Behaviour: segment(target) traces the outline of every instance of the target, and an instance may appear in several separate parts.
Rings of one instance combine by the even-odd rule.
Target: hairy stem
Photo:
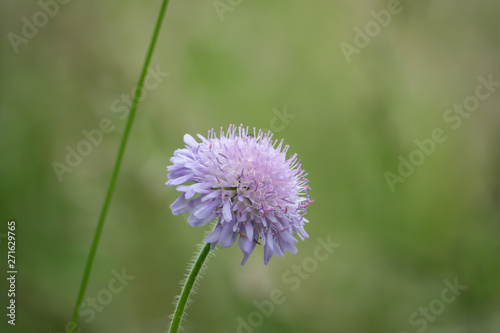
[[[198,255],[196,260],[190,270],[187,278],[182,288],[181,294],[177,303],[175,311],[173,315],[169,333],[177,333],[184,314],[187,302],[194,286],[197,278],[210,251],[210,243],[206,243]]]
[[[147,72],[155,47],[158,37],[161,25],[165,15],[168,2],[168,0],[163,0],[152,37],[147,51],[138,82],[135,90],[134,97],[124,131],[121,140],[114,168],[96,228],[94,236],[88,256],[75,306],[73,312],[71,322],[69,326],[68,333],[73,333],[77,326],[80,303],[82,303],[86,290],[97,250],[99,241],[109,207],[111,202],[117,179],[122,162],[127,142],[135,116]]]

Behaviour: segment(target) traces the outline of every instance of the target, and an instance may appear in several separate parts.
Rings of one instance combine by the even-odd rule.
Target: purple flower
[[[309,188],[307,176],[295,154],[286,159],[287,145],[283,147],[283,140],[272,140],[272,132],[257,132],[250,133],[248,127],[230,125],[226,134],[221,127],[219,139],[213,129],[208,132],[208,139],[200,135],[201,144],[188,134],[184,136],[186,148],[176,150],[170,161],[174,164],[166,168],[169,172],[167,185],[176,185],[178,191],[183,192],[177,200],[170,206],[174,215],[191,212],[188,221],[191,226],[202,226],[217,218],[217,226],[205,239],[214,249],[219,241],[222,248],[231,246],[239,236],[238,244],[244,253],[243,266],[260,240],[264,246],[264,261],[266,266],[273,254],[282,257],[287,250],[297,253],[295,235],[303,239],[308,237],[303,224],[309,221],[304,217],[308,205],[313,202],[307,193]]]

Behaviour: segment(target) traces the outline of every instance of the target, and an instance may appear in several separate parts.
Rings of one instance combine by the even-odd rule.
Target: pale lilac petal
[[[213,199],[218,198],[220,199],[222,191],[223,190],[212,190],[211,192],[207,194],[203,197],[202,202],[204,202],[208,200],[212,200]]]
[[[185,193],[182,193],[170,206],[171,210],[175,210],[179,208],[185,204],[188,200],[185,195]]]
[[[245,223],[245,227],[246,235],[247,238],[253,240],[253,232],[254,234],[253,226],[250,222],[246,222],[248,223]]]
[[[218,226],[205,238],[205,242],[210,243],[212,243],[218,241],[220,237],[222,229],[220,226]]]
[[[196,198],[189,201],[184,205],[174,209],[172,209],[172,213],[175,215],[179,215],[179,214],[188,212],[192,212],[195,207],[200,203],[200,198]]]
[[[271,247],[267,243],[264,247],[264,262],[266,266],[269,262],[273,254],[273,251]]]
[[[298,241],[288,232],[282,232],[278,234],[276,238],[277,238],[279,246],[283,253],[287,251],[287,250],[293,253],[297,253],[297,249],[294,244],[294,243]]]
[[[274,215],[274,213],[268,213],[270,214],[266,214],[266,218],[270,221],[274,223],[278,223],[278,221]]]
[[[230,222],[232,220],[231,203],[229,200],[227,200],[224,202],[223,209],[223,216],[226,222]]]
[[[172,179],[166,182],[166,185],[179,185],[185,182],[190,181],[193,176],[191,172],[190,174],[174,179]]]
[[[199,205],[193,210],[193,214],[198,218],[203,218],[210,214],[211,213],[213,213],[216,208],[221,205],[221,199],[217,199],[208,202],[204,202]]]
[[[188,146],[192,147],[192,148],[197,146],[198,144],[194,138],[190,135],[189,134],[185,134],[184,137],[184,141]]]
[[[270,250],[276,255],[280,257],[283,257],[283,253],[278,245],[275,241],[273,236],[271,232],[268,232],[265,237],[266,239],[265,247],[272,249]]]
[[[202,184],[197,183],[190,185],[181,185],[177,186],[177,190],[181,192],[185,192],[186,194],[186,198],[188,199],[192,198],[195,194],[200,193],[209,193],[209,190],[210,186],[206,184]]]
[[[205,143],[208,141],[204,136],[203,136],[199,134],[197,134],[198,138],[200,138],[204,144]]]
[[[244,255],[243,259],[241,263],[241,266],[244,266],[248,259],[251,253],[250,254],[244,253]]]
[[[248,239],[247,237],[240,235],[238,243],[239,246],[244,253],[248,253],[251,252],[252,248],[252,243],[254,243],[252,239]]]
[[[234,223],[224,223],[220,237],[220,239],[219,240],[222,248],[231,246],[234,242],[236,237],[238,234],[234,232],[233,232],[232,228]]]
[[[285,256],[284,255],[283,252],[280,247],[275,241],[273,237],[272,241],[273,245],[273,252],[276,256],[281,257]]]
[[[218,216],[214,213],[212,213],[202,218],[199,218],[194,215],[194,213],[190,215],[187,220],[190,225],[194,227],[204,225],[215,219]]]
[[[279,236],[282,241],[294,245],[292,244],[298,242],[292,235],[288,230],[287,230],[284,231],[279,233]]]

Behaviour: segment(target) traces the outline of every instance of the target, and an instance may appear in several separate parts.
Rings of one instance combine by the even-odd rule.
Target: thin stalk
[[[185,308],[197,278],[210,251],[210,243],[206,243],[200,252],[190,271],[182,289],[181,294],[177,303],[175,311],[172,317],[171,327],[170,325],[169,333],[177,333],[181,322],[184,315]]]
[[[155,48],[159,33],[167,8],[168,0],[163,0],[152,37],[147,51],[138,82],[135,90],[134,97],[124,131],[121,140],[115,164],[104,202],[102,208],[86,263],[86,264],[79,291],[69,327],[68,333],[73,333],[77,326],[78,320],[79,307],[83,300],[85,294],[98,246],[103,227],[112,198],[127,143],[136,112],[149,65]]]

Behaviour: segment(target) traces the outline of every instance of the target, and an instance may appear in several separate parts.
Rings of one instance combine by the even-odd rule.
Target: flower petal
[[[189,199],[193,197],[196,193],[208,193],[210,188],[210,184],[200,183],[194,183],[196,184],[188,185],[181,185],[177,186],[177,190],[181,192],[185,192],[186,194],[186,198]]]
[[[210,243],[211,243],[215,242],[219,240],[221,233],[222,229],[219,225],[205,238],[205,242]]]
[[[191,179],[194,175],[192,173],[188,173],[190,174],[178,178],[172,179],[166,182],[166,185],[179,185],[185,182],[191,181]]]
[[[170,206],[170,207],[172,211],[177,209],[184,205],[188,200],[185,195],[185,193],[182,193]]]
[[[235,240],[238,233],[233,232],[233,225],[234,223],[229,222],[228,224],[226,221],[222,227],[222,231],[219,240],[222,248],[228,247],[232,246]]]
[[[184,137],[185,147],[174,151],[173,156],[170,160],[172,164],[167,167],[168,175],[167,185],[174,185],[181,194],[170,207],[174,215],[191,212],[187,222],[193,226],[203,225],[218,217],[218,222],[215,228],[206,238],[213,250],[220,241],[221,247],[231,247],[239,236],[238,244],[244,254],[242,264],[245,264],[256,245],[262,242],[264,249],[264,261],[266,266],[273,255],[282,256],[286,251],[297,252],[295,245],[297,241],[308,237],[303,225],[308,222],[305,218],[308,205],[313,202],[308,193],[310,189],[307,174],[302,168],[300,160],[296,154],[292,154],[287,158],[288,145],[284,144],[283,140],[274,139],[271,131],[265,132],[253,130],[253,134],[248,127],[230,125],[227,130],[220,128],[220,135],[211,129],[206,137],[199,135],[195,138],[187,133]]]
[[[266,245],[264,247],[264,262],[266,266],[269,262],[272,256],[273,252],[272,248],[266,243]]]
[[[183,140],[184,138],[184,142],[189,146],[193,148],[197,146],[198,144],[198,142],[190,135],[189,134],[185,134]]]
[[[217,208],[221,203],[221,199],[217,199],[212,201],[204,202],[199,205],[193,210],[193,214],[198,218],[202,218],[206,217],[209,213],[214,213],[215,208]]]
[[[196,198],[189,201],[184,205],[174,209],[172,209],[172,213],[175,215],[179,215],[179,214],[188,212],[192,212],[195,207],[199,204],[200,200],[200,198]]]
[[[226,222],[230,222],[231,221],[233,216],[232,217],[231,207],[231,203],[229,199],[225,200],[223,208],[223,215]]]
[[[248,221],[249,222],[246,222],[244,226],[245,226],[246,236],[248,239],[253,240],[253,236],[254,232],[252,223]]]
[[[242,237],[241,234],[239,239],[238,244],[240,248],[244,254],[244,257],[241,263],[242,267],[244,265],[253,251],[257,243],[253,241],[253,239],[246,237]]]
[[[217,217],[218,216],[214,213],[212,213],[202,218],[199,218],[194,215],[194,213],[192,213],[188,218],[187,220],[190,225],[194,227],[204,225],[208,223]]]

